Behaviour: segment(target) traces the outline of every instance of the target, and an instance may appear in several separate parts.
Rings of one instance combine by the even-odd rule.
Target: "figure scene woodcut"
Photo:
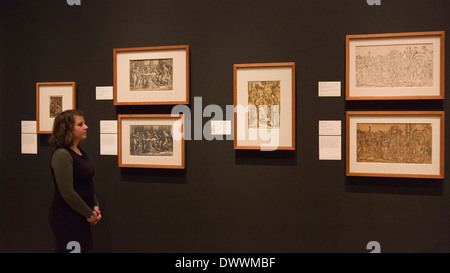
[[[135,156],[173,156],[173,148],[172,125],[130,125],[130,155]]]
[[[151,59],[147,60],[130,60],[130,91],[154,91],[173,90],[173,59]]]
[[[280,127],[280,81],[248,81],[248,109],[249,113],[248,128],[256,129],[259,128],[275,129]]]
[[[49,116],[50,118],[54,118],[59,114],[62,112],[63,102],[62,104],[63,99],[62,96],[50,96],[49,107]]]
[[[397,163],[432,164],[432,123],[426,123],[422,124],[398,123],[387,124],[381,123],[357,123],[357,162]]]
[[[361,88],[418,87],[429,87],[433,86],[433,44],[417,44],[415,45],[395,45],[373,46],[360,46],[356,47],[356,87]]]

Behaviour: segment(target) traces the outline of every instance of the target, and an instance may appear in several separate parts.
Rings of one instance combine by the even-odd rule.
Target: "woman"
[[[87,252],[93,248],[93,241],[91,227],[92,224],[96,225],[101,218],[98,201],[95,195],[93,183],[94,169],[86,153],[79,144],[83,140],[87,139],[87,132],[88,126],[85,124],[83,112],[79,110],[68,110],[59,114],[55,117],[52,134],[49,140],[50,143],[56,147],[51,157],[51,171],[55,187],[55,193],[51,206],[49,215],[50,225],[54,234],[56,242],[56,252],[68,252],[73,249],[67,246],[69,242],[74,241],[79,244],[81,252]]]

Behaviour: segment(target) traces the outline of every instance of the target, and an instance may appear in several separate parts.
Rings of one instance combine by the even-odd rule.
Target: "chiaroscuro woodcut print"
[[[356,47],[356,58],[355,62],[356,70],[356,88],[363,88],[386,87],[431,87],[433,84],[433,44],[428,44],[403,45],[383,46],[360,46]]]
[[[346,176],[400,177],[444,179],[445,169],[444,159],[445,153],[445,112],[441,111],[347,111],[346,126]]]
[[[280,81],[248,81],[248,97],[249,115],[248,128],[279,128],[280,124]]]
[[[130,60],[130,91],[154,91],[173,90],[173,59],[151,59],[147,60]]]
[[[422,124],[380,124],[374,123],[370,124],[362,123],[357,123],[357,162],[368,162],[397,163],[402,164],[406,163],[425,164],[432,164],[432,123]]]
[[[234,116],[234,148],[238,149],[271,151],[278,150],[295,150],[295,80],[295,62],[288,62],[286,63],[264,63],[242,64],[234,64],[234,105],[235,109]]]
[[[50,114],[49,117],[51,118],[55,118],[58,114],[62,112],[63,104],[63,97],[61,96],[50,96],[50,100],[49,105],[50,109],[49,110]]]
[[[433,31],[431,32],[389,33],[376,34],[346,35],[346,100],[407,100],[430,99],[445,99],[445,31]]]
[[[142,168],[155,168],[184,169],[185,165],[184,132],[184,119],[183,115],[173,114],[139,114],[135,115],[132,114],[128,115],[118,115],[118,151],[119,167]]]
[[[115,48],[113,51],[113,82],[113,97],[115,105],[166,105],[189,104],[189,45],[173,46],[136,47],[130,48]]]
[[[53,129],[53,123],[56,116],[63,111],[71,109],[76,109],[76,82],[36,82],[36,132],[39,134],[51,134]]]
[[[173,148],[172,125],[130,125],[130,155],[135,156],[173,156]]]

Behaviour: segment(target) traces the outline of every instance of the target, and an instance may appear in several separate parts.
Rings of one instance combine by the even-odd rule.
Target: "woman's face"
[[[85,123],[85,121],[83,117],[81,116],[75,116],[74,123],[73,131],[73,135],[75,139],[75,142],[78,142],[83,140],[87,138],[87,131],[88,127]]]

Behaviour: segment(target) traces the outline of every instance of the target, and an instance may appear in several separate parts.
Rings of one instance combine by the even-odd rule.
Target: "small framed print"
[[[404,100],[427,99],[445,99],[445,71],[445,31],[434,31],[432,32],[395,33],[382,34],[352,35],[346,35],[346,100]]]
[[[119,147],[118,151],[119,163],[119,167],[148,168],[157,168],[184,169],[185,165],[184,124],[184,119],[183,115],[160,114],[145,114],[141,115],[118,115],[118,143]]]
[[[399,177],[444,179],[444,169],[445,113],[441,111],[369,111],[365,112],[349,111],[347,115],[347,122],[346,126],[347,134],[347,145],[346,149],[347,159],[347,176]]]
[[[234,105],[235,109],[234,118],[234,149],[284,150],[295,150],[295,63],[292,62],[288,63],[234,64]]]
[[[114,49],[114,105],[142,105],[175,104],[189,104],[189,45],[182,45],[180,46],[167,46]]]
[[[51,134],[53,129],[54,118],[63,111],[76,108],[76,82],[38,82],[36,85],[36,114],[37,134]]]

